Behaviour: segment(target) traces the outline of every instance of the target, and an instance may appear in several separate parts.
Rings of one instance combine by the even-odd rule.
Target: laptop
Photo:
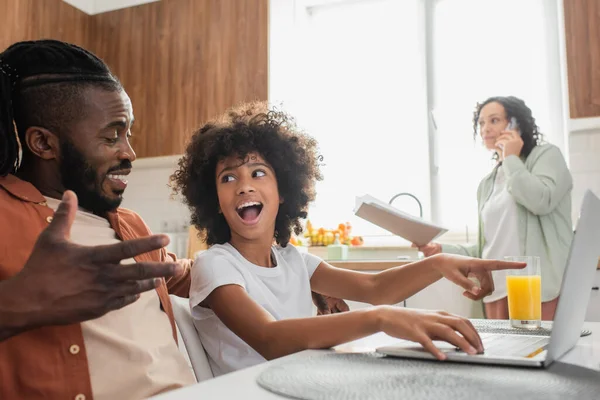
[[[588,189],[584,196],[576,229],[569,253],[561,287],[560,295],[550,336],[519,334],[495,334],[481,333],[484,349],[484,354],[470,355],[445,342],[433,342],[448,356],[446,361],[495,365],[504,365],[545,368],[568,352],[576,344],[579,339],[591,293],[595,272],[600,254],[600,200]],[[405,358],[438,360],[418,343],[403,341],[397,344],[377,348],[376,352],[389,356]]]

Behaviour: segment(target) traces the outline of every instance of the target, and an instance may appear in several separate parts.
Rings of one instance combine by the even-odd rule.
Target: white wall
[[[572,220],[574,225],[576,224],[581,204],[585,190],[590,189],[600,197],[600,160],[597,155],[600,148],[600,118],[591,118],[573,119],[565,118],[565,134],[568,146],[567,154],[564,154],[573,177],[574,185],[572,195]],[[563,106],[566,116],[570,117],[569,106],[568,71],[566,53],[566,43],[564,13],[564,0],[557,0],[557,7],[559,46]]]
[[[575,225],[583,197],[583,195],[586,189],[590,189],[598,196],[600,196],[600,127],[579,131],[572,131],[569,138],[570,157],[570,169],[573,177],[574,185],[572,198],[573,210],[572,214]]]
[[[167,247],[180,257],[185,256],[187,249],[187,239],[190,214],[186,206],[177,198],[172,198],[172,191],[168,185],[170,176],[175,170],[179,156],[168,156],[135,160],[132,171],[128,178],[128,186],[125,192],[122,207],[130,209],[138,213],[154,233],[165,233],[171,236],[171,244]]]

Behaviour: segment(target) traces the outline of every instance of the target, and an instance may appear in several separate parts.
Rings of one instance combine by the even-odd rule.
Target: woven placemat
[[[312,357],[292,359],[275,363],[260,374],[257,381],[260,386],[272,392],[289,397],[306,400],[403,399],[419,400],[442,399],[478,399],[501,400],[525,399],[529,400],[568,399],[588,400],[600,398],[600,374],[596,371],[556,362],[548,370],[462,364],[403,359],[382,356],[374,353],[351,354],[345,353],[331,353]]]
[[[552,329],[552,322],[546,321],[542,321],[541,327],[533,329],[529,328],[515,328],[511,326],[509,321],[503,320],[475,319],[471,319],[472,323],[479,333],[493,333],[506,334],[521,335],[544,336],[550,336]],[[581,337],[590,335],[592,331],[585,329],[581,331]]]

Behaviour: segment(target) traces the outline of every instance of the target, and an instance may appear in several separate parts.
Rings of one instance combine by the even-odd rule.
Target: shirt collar
[[[44,203],[45,199],[38,189],[34,187],[31,183],[20,179],[13,175],[10,174],[4,177],[0,177],[0,186],[2,187],[13,196],[27,202]]]

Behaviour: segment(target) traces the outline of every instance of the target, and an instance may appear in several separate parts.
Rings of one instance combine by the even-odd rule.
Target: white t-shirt
[[[490,259],[503,260],[505,256],[520,256],[520,251],[518,233],[518,214],[517,205],[514,199],[508,191],[506,184],[506,178],[504,174],[503,168],[499,167],[497,171],[491,196],[482,208],[482,218],[485,242],[482,252],[482,259]],[[487,303],[499,300],[507,296],[506,282],[507,270],[492,271],[495,290],[492,294],[482,300]]]
[[[264,362],[264,358],[224,325],[213,311],[199,305],[203,301],[218,287],[233,284],[241,286],[257,304],[261,306],[277,320],[311,317],[313,313],[310,278],[322,260],[314,255],[301,253],[292,245],[288,245],[284,248],[277,246],[271,248],[277,266],[270,268],[258,266],[248,261],[230,244],[213,245],[210,249],[198,254],[191,272],[190,306],[194,323],[207,354],[214,375],[217,376]]]

